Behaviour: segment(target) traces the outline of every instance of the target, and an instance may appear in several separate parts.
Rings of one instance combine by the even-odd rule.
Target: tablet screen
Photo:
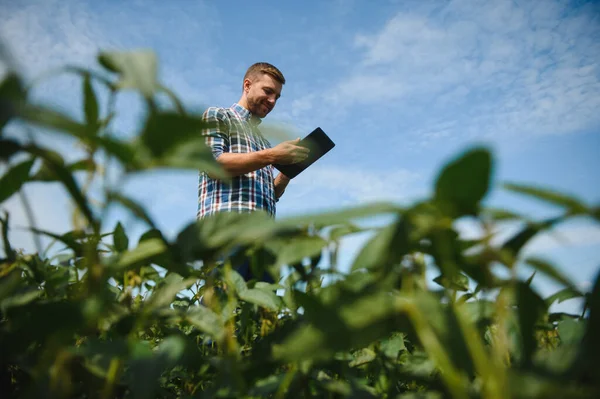
[[[294,164],[286,165],[274,164],[273,166],[282,173],[291,179],[295,177],[307,168],[332,149],[336,145],[319,126],[297,144],[307,148],[311,151],[308,156],[304,161]]]

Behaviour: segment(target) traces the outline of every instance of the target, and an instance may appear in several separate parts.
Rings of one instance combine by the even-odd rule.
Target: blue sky
[[[600,204],[600,191],[595,171],[600,170],[600,4],[588,1],[343,1],[263,2],[155,1],[30,1],[0,3],[0,35],[28,79],[54,67],[70,64],[96,67],[95,58],[99,50],[153,49],[160,58],[160,79],[182,98],[190,110],[199,112],[208,105],[228,106],[239,99],[242,75],[251,63],[265,60],[278,66],[287,78],[279,104],[262,126],[273,132],[284,130],[291,136],[303,136],[319,125],[337,142],[336,149],[292,182],[278,206],[279,217],[385,200],[408,204],[428,194],[440,165],[472,144],[484,144],[495,150],[495,182],[512,181],[552,187],[578,196],[589,203]],[[141,176],[128,182],[125,190],[147,206],[160,225],[173,234],[195,218],[197,176],[194,172],[162,173]],[[553,259],[583,288],[588,289],[600,266],[600,228],[584,221],[574,221],[556,229],[563,242],[544,235],[532,243],[526,250]],[[27,186],[41,227],[66,231],[69,209],[60,190],[46,183]],[[81,102],[79,81],[72,77],[62,76],[43,83],[34,92],[36,98],[72,113]],[[138,131],[142,108],[136,95],[125,94],[119,97],[115,134],[128,138]],[[488,203],[540,217],[557,211],[495,188]],[[359,236],[345,241],[340,264],[347,265],[365,237]],[[5,203],[15,223],[26,224],[18,197]],[[78,153],[72,144],[55,138],[69,155]],[[13,238],[28,248],[32,242],[19,232]],[[460,229],[467,235],[477,234],[476,228],[465,223]],[[549,294],[554,287],[542,280],[540,290]]]

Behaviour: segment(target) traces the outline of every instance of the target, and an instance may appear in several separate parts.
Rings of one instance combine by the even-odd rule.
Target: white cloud
[[[425,119],[414,123],[413,136],[428,142],[438,129],[436,125],[453,125],[446,134],[466,138],[484,137],[489,138],[573,133],[600,126],[600,43],[596,39],[600,33],[600,25],[593,19],[594,9],[589,4],[567,14],[558,2],[515,2],[507,0],[488,1],[453,1],[433,12],[421,13],[401,11],[387,22],[379,32],[356,35],[355,45],[362,54],[362,61],[325,96],[325,100],[347,107],[353,105],[367,106],[391,102],[400,109],[416,108]]]
[[[99,32],[92,16],[86,8],[79,3],[68,3],[51,0],[32,4],[21,7],[11,7],[10,13],[3,16],[3,22],[0,28],[0,37],[5,40],[22,72],[30,77],[35,76],[52,68],[62,66],[69,62],[76,63],[90,64],[94,59],[97,49],[104,44],[108,44],[104,36]]]

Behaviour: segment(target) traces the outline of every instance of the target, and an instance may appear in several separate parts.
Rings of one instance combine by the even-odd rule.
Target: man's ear
[[[251,84],[252,84],[251,80],[247,78],[247,79],[244,80],[243,85],[243,89],[246,94],[250,88]]]

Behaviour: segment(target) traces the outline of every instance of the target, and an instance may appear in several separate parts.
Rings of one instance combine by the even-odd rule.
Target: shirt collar
[[[245,121],[246,121],[255,126],[257,126],[262,122],[261,118],[258,117],[252,114],[249,110],[237,103],[234,103],[231,107],[232,110]]]

